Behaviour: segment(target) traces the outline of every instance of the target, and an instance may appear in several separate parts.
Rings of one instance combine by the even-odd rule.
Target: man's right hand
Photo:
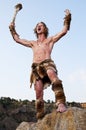
[[[67,9],[63,12],[67,13],[64,15],[69,16],[67,15],[71,14],[69,9]]]
[[[68,30],[70,29],[71,18],[71,14],[69,10],[67,9],[66,8],[65,13],[66,13],[64,19],[64,26],[65,24]]]

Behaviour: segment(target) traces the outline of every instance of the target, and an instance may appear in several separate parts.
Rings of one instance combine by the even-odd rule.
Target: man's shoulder
[[[32,40],[30,41],[32,46],[35,46],[37,42],[37,40]]]
[[[47,40],[49,43],[52,41],[52,36],[50,37],[48,37]]]
[[[37,43],[37,40],[31,40],[30,42],[33,44]]]

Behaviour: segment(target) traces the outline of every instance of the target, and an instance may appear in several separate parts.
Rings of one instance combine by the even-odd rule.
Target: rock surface
[[[41,120],[39,120],[39,121],[35,123],[36,122],[23,122],[15,129],[18,130],[86,130],[86,109],[75,107],[69,107],[67,111],[63,113],[56,113],[56,111],[53,111],[52,113],[45,115],[45,117]]]

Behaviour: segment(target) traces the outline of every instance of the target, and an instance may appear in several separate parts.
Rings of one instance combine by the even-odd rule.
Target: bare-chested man
[[[32,86],[33,83],[36,93],[36,104],[35,102],[37,113],[37,117],[38,119],[43,117],[44,115],[44,106],[43,95],[43,91],[45,87],[51,84],[52,86],[52,90],[53,90],[55,94],[55,98],[57,110],[57,112],[62,112],[66,111],[66,100],[62,84],[62,82],[58,77],[57,70],[53,60],[51,58],[51,54],[54,44],[61,38],[66,34],[70,27],[71,18],[71,14],[69,10],[68,9],[66,10],[65,11],[66,14],[64,20],[64,25],[62,31],[53,36],[49,37],[48,36],[48,29],[45,23],[43,22],[38,23],[35,28],[34,31],[36,35],[37,39],[36,41],[30,41],[22,39],[21,40],[19,36],[16,32],[15,28],[15,24],[13,23],[11,23],[9,27],[13,38],[16,42],[25,46],[28,47],[32,48],[33,52],[33,58],[32,71],[30,81]]]

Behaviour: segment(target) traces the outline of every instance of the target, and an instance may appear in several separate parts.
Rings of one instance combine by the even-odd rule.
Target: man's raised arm
[[[15,23],[13,22],[11,22],[9,26],[10,31],[13,38],[16,42],[23,45],[27,47],[32,47],[32,42],[24,39],[20,39],[20,38],[18,34],[15,29]]]
[[[53,43],[57,42],[60,38],[64,36],[70,28],[71,18],[71,14],[69,10],[67,9],[66,8],[65,13],[66,13],[64,19],[64,21],[63,26],[64,24],[62,31],[58,33],[54,36],[52,37]]]

